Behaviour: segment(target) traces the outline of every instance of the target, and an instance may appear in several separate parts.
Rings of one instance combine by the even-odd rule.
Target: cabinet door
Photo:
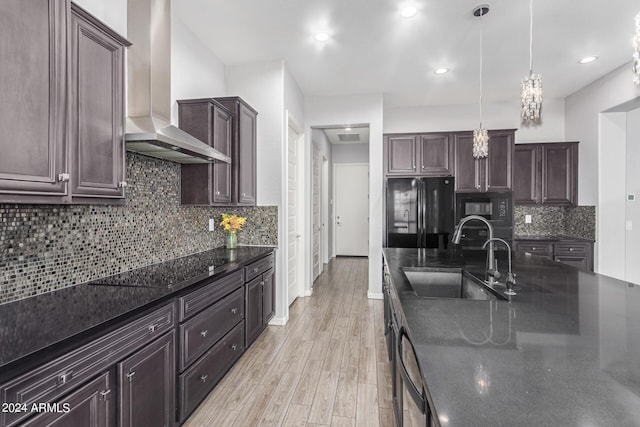
[[[119,425],[123,427],[132,426],[172,426],[175,418],[175,333],[172,331],[143,348],[118,364],[119,388]]]
[[[420,163],[420,175],[427,176],[448,176],[453,174],[453,148],[449,134],[424,134],[418,136],[418,148]]]
[[[515,204],[534,204],[539,203],[540,197],[540,184],[539,145],[535,144],[517,144],[514,149],[513,176],[513,199]]]
[[[246,343],[245,347],[248,347],[259,336],[263,329],[263,311],[262,280],[262,276],[260,276],[255,278],[246,284],[245,318],[246,330]]]
[[[0,153],[0,202],[29,201],[24,195],[40,196],[45,195],[65,196],[67,190],[64,176],[58,174],[68,173],[66,161],[66,120],[67,116],[66,79],[66,13],[70,3],[66,0],[3,0],[0,30],[0,56],[3,60],[0,69],[0,92],[2,99],[0,110]]]
[[[404,135],[400,136],[385,136],[385,173],[388,175],[415,175],[417,171],[416,167],[417,153],[417,148],[416,137],[413,135]]]
[[[269,321],[274,317],[275,313],[275,285],[274,281],[275,275],[275,271],[272,269],[263,274],[263,292],[263,325],[266,327]]]
[[[106,372],[101,375],[56,403],[60,412],[43,412],[27,421],[23,426],[27,427],[36,426],[63,427],[70,426],[103,427],[116,426],[115,419],[114,384],[113,374]]]
[[[554,259],[557,262],[563,263],[585,271],[590,271],[589,266],[588,260],[587,256],[567,256],[561,255],[563,256],[555,256]]]
[[[577,204],[577,178],[578,158],[577,143],[554,143],[552,144],[540,144],[541,148],[542,177],[541,182],[541,188],[542,204],[564,205],[573,205]]]
[[[512,163],[514,144],[513,135],[513,131],[489,131],[489,154],[487,158],[482,161],[486,162],[486,191],[498,192],[511,191],[512,187]]]
[[[237,175],[238,179],[238,191],[237,198],[238,204],[247,205],[256,205],[256,188],[257,184],[256,177],[256,168],[257,164],[256,159],[257,121],[257,117],[256,113],[241,103],[239,107],[238,118],[238,129],[237,142],[238,146],[239,160],[236,164],[238,171]]]
[[[70,79],[71,85],[70,140],[72,155],[71,192],[74,197],[124,198],[124,129],[124,54],[125,48],[122,41],[105,32],[97,21],[73,4],[71,19],[71,66]]]
[[[484,190],[481,184],[481,175],[484,168],[485,160],[479,160],[474,158],[472,153],[473,147],[473,134],[468,132],[455,134],[455,188],[456,192],[479,192]]]
[[[213,130],[213,147],[220,152],[231,157],[231,115],[226,111],[214,104],[211,112],[212,116]],[[232,200],[232,194],[231,177],[232,173],[231,164],[219,162],[215,162],[212,167],[213,168],[212,179],[213,177],[211,201],[215,204],[221,203],[224,204],[230,204]]]

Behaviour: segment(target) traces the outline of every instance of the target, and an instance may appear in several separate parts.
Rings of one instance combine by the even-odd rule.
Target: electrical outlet
[[[215,223],[213,218],[210,218],[209,221],[209,231],[214,231],[215,227]]]
[[[532,215],[525,215],[525,223],[527,224],[531,224],[532,222]]]

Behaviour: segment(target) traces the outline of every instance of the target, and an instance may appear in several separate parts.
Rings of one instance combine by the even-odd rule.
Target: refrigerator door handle
[[[424,248],[424,223],[423,219],[424,207],[424,182],[420,179],[416,179],[417,201],[417,248]]]

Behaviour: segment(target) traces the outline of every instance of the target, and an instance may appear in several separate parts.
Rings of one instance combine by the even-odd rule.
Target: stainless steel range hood
[[[193,136],[170,124],[171,110],[171,63],[170,0],[128,0],[128,38],[133,44],[128,50],[128,116],[126,121],[125,142],[127,150],[150,156],[180,163],[211,163],[217,161],[230,163],[231,159]]]

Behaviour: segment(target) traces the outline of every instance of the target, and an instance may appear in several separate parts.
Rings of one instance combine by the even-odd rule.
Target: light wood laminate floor
[[[281,426],[394,427],[391,397],[391,372],[386,353],[383,326],[383,301],[367,299],[368,273],[367,258],[337,258],[332,261],[314,284],[312,297],[297,298],[290,308],[290,318],[287,326],[269,326],[188,420],[185,426],[191,427],[210,426]]]

